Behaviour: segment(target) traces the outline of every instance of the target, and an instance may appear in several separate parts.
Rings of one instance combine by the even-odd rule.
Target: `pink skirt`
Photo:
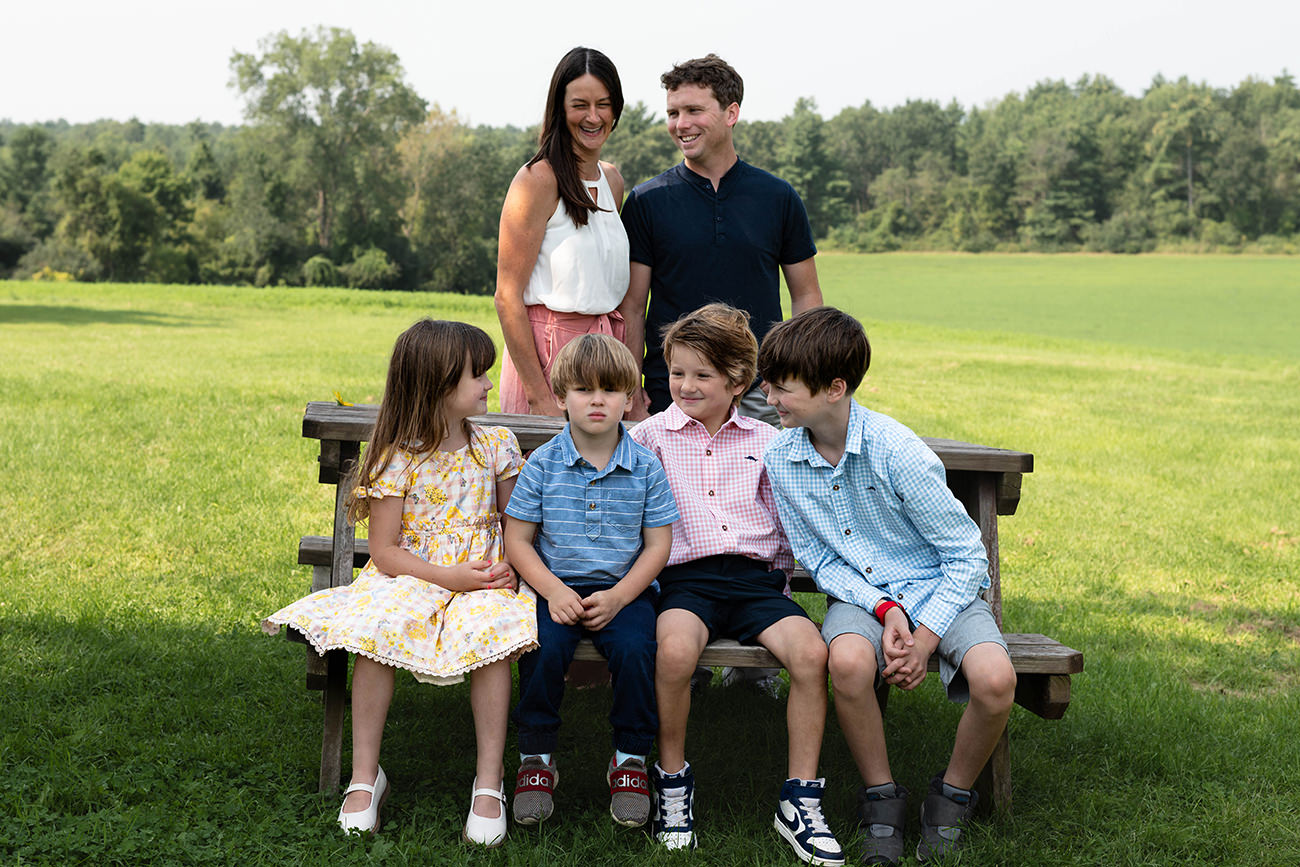
[[[542,305],[528,305],[526,309],[532,329],[537,355],[546,379],[549,384],[554,359],[562,347],[572,340],[585,334],[598,333],[610,334],[620,341],[624,340],[625,328],[623,318],[617,310],[598,315],[551,311]],[[530,410],[524,387],[507,349],[503,356],[499,392],[501,411],[505,413],[529,414]]]

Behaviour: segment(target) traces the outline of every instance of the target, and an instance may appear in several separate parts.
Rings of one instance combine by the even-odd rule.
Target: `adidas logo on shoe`
[[[621,764],[615,764],[616,756],[611,760],[606,776],[610,787],[610,813],[615,822],[623,826],[637,827],[645,824],[649,817],[651,803],[649,781],[643,760],[636,757],[629,757]]]
[[[649,794],[649,789],[648,780],[644,772],[637,774],[632,774],[624,772],[611,777],[609,782],[613,788],[639,790]]]

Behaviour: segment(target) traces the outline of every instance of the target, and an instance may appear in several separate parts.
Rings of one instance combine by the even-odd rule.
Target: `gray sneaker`
[[[921,838],[917,850],[917,860],[922,863],[943,858],[957,851],[962,844],[979,795],[975,791],[964,792],[960,790],[952,796],[944,794],[942,772],[931,779],[929,791],[921,807]]]
[[[779,701],[781,688],[780,669],[756,668],[739,668],[727,666],[720,669],[720,684],[724,687],[729,687],[738,684],[754,689],[766,697]]]
[[[898,865],[903,855],[907,789],[894,783],[894,792],[892,796],[870,791],[865,786],[859,787],[857,809],[863,844],[863,864]]]
[[[607,779],[610,789],[610,814],[616,823],[629,827],[638,827],[644,825],[649,818],[650,810],[650,789],[649,780],[644,762],[636,757],[630,757],[621,764],[617,765],[612,757],[607,773]]]
[[[558,774],[555,763],[545,764],[539,756],[532,755],[525,758],[519,767],[513,801],[513,813],[516,823],[524,825],[532,825],[551,817],[554,808],[553,793],[558,780]]]

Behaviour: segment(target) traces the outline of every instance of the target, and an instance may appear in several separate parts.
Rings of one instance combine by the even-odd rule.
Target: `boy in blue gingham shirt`
[[[977,799],[971,788],[1004,729],[1014,697],[1015,675],[1006,647],[988,604],[977,594],[989,584],[987,556],[976,525],[948,489],[942,463],[917,435],[897,421],[859,405],[852,396],[870,364],[870,345],[858,320],[834,308],[818,307],[774,327],[761,344],[759,369],[784,428],[763,455],[776,496],[778,511],[796,557],[830,598],[823,628],[838,717],[864,783],[857,799],[865,862],[896,864],[902,856],[906,790],[892,779],[874,686],[881,680],[910,691],[924,679],[929,655],[939,654],[941,678],[951,700],[968,702],[947,767],[933,777],[922,806],[918,861],[941,857],[959,847]]]
[[[568,421],[563,431],[532,454],[522,470],[506,508],[505,545],[509,562],[538,595],[538,648],[519,660],[519,701],[514,712],[521,758],[512,810],[518,824],[535,824],[551,816],[558,773],[554,759],[566,676],[579,640],[587,636],[606,659],[612,675],[613,699],[610,715],[614,754],[607,768],[611,817],[621,825],[640,826],[649,818],[650,796],[646,762],[658,729],[653,674],[657,648],[654,580],[669,559],[673,522],[679,516],[666,474],[654,454],[633,440],[620,422],[639,384],[639,368],[628,348],[607,334],[586,334],[566,344],[556,356],[550,384]]]

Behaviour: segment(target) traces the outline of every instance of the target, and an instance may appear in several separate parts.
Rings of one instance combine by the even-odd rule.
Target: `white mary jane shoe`
[[[347,795],[355,791],[365,791],[371,794],[370,804],[366,809],[354,812],[345,812],[341,805],[338,820],[339,825],[347,833],[377,832],[379,825],[379,811],[387,797],[389,788],[387,778],[380,766],[374,784],[351,783],[344,792],[345,804]]]
[[[506,802],[504,791],[504,779],[499,789],[479,788],[475,778],[471,799],[471,806],[462,834],[463,838],[466,842],[483,845],[489,848],[500,846],[505,840],[507,831]],[[476,814],[473,809],[473,801],[479,796],[486,796],[494,798],[500,802],[499,817],[489,818]]]

